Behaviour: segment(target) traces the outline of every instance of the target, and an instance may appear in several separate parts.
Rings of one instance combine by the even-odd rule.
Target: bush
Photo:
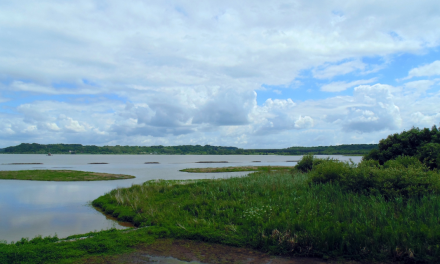
[[[398,196],[409,197],[422,196],[434,193],[438,193],[440,189],[439,182],[439,175],[433,171],[429,171],[425,168],[421,166],[410,166],[407,168],[391,168],[379,170],[376,171],[378,183],[377,188],[381,194],[388,198],[396,197]]]
[[[376,160],[367,160],[363,159],[357,166],[358,168],[365,167],[380,167],[380,163]]]
[[[439,163],[440,163],[438,154],[440,149],[440,132],[435,125],[431,129],[425,128],[422,130],[414,127],[408,131],[404,131],[398,134],[389,135],[386,139],[382,139],[379,143],[378,148],[371,151],[363,157],[363,160],[377,160],[383,166],[387,161],[396,159],[400,156],[415,156],[428,167],[431,169],[437,168]]]
[[[348,163],[335,160],[325,159],[327,160],[320,159],[320,163],[313,166],[313,168],[309,173],[310,181],[314,183],[337,183],[346,191],[367,194],[381,195],[388,199],[396,197],[413,197],[436,193],[440,193],[440,174],[435,171],[431,171],[415,157],[401,156],[394,160],[387,161],[383,166],[379,165],[378,161],[370,160],[364,160],[356,166],[352,166]]]
[[[299,161],[295,167],[295,169],[301,172],[308,172],[312,170],[314,158],[313,154],[306,154],[308,155],[304,155],[300,161]]]
[[[315,167],[322,163],[333,159],[328,158],[322,159],[324,158],[317,158],[312,154],[307,154],[306,156],[305,154],[295,167],[294,171],[295,170],[301,172],[306,173],[310,171]]]
[[[396,159],[390,160],[384,163],[384,168],[404,168],[413,167],[422,168],[426,170],[427,168],[424,164],[420,162],[418,158],[415,156],[405,156],[401,155],[403,156],[398,156]]]
[[[341,185],[345,190],[360,193],[371,194],[371,193],[375,194],[379,194],[381,190],[378,190],[379,181],[378,177],[380,176],[377,173],[381,168],[377,161],[366,161],[368,162],[363,162],[359,164],[357,168],[352,168],[350,174],[346,174],[346,177],[341,178]]]
[[[424,163],[427,167],[431,169],[435,169],[440,168],[440,144],[438,143],[429,143],[424,145],[424,146],[420,148],[418,156],[420,161]]]
[[[351,174],[350,167],[348,163],[335,160],[326,159],[326,160],[320,159],[317,163],[313,168],[313,169],[310,173],[310,180],[315,183],[339,182],[344,178]]]

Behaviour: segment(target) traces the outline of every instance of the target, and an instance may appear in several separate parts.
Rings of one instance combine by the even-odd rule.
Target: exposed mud
[[[98,258],[90,258],[82,261],[81,263],[173,263],[204,263],[221,264],[225,263],[260,264],[308,264],[341,263],[339,262],[329,262],[321,259],[313,258],[292,258],[272,256],[268,254],[245,248],[240,248],[222,245],[206,243],[197,241],[165,239],[158,239],[151,245],[144,245],[136,248],[136,252],[127,253],[115,256],[101,256]],[[355,264],[360,262],[343,262],[347,264]]]

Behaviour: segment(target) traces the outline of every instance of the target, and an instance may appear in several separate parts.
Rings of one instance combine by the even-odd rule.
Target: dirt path
[[[224,264],[222,263],[261,264],[327,264],[333,262],[328,262],[321,259],[313,258],[294,258],[276,257],[253,250],[228,246],[187,240],[158,239],[154,244],[138,247],[135,252],[123,254],[115,256],[107,256],[88,259],[81,263],[91,263],[95,264],[102,263],[110,264],[117,263],[146,263],[165,264],[190,263],[192,264],[201,263]],[[345,264],[359,264],[359,262],[345,262]]]

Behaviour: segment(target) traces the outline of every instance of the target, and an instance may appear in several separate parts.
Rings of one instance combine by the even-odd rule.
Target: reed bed
[[[409,198],[397,197],[390,199],[377,194],[366,195],[354,192],[348,192],[336,183],[313,183],[309,178],[309,174],[285,170],[285,171],[256,172],[243,177],[211,180],[175,181],[151,181],[128,188],[118,188],[95,200],[92,204],[121,220],[133,222],[137,226],[150,226],[149,231],[166,237],[186,238],[232,245],[250,247],[275,254],[305,256],[315,256],[327,258],[363,259],[384,261],[393,260],[424,262],[440,262],[440,196],[433,194]]]

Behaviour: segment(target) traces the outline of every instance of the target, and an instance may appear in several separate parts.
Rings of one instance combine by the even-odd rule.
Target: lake
[[[81,182],[50,182],[34,181],[0,180],[0,239],[9,242],[19,240],[23,237],[33,238],[38,235],[46,236],[58,234],[59,239],[71,235],[97,231],[114,227],[120,229],[126,228],[122,224],[106,217],[89,205],[91,201],[117,187],[126,187],[154,179],[207,179],[240,176],[248,174],[248,172],[220,173],[194,173],[178,172],[182,169],[190,168],[241,166],[253,165],[260,166],[294,166],[297,162],[287,162],[301,159],[301,156],[247,155],[57,155],[51,156],[27,154],[0,154],[0,170],[20,170],[43,169],[75,170],[134,175],[136,179],[105,181]],[[331,157],[341,160],[347,160],[351,159],[355,162],[360,162],[361,156],[343,156],[335,155]],[[11,163],[44,163],[40,165],[8,165]],[[226,161],[229,163],[195,163],[200,161]],[[143,164],[146,162],[159,162],[159,164]],[[109,163],[107,164],[87,164],[89,163]]]

